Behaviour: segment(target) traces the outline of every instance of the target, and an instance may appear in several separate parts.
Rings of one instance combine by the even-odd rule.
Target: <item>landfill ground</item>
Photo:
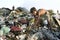
[[[58,12],[56,13],[58,14],[53,14],[53,13],[50,9],[50,11],[43,9],[36,10],[33,6],[29,12],[27,9],[20,7],[19,7],[15,9],[14,10],[14,6],[13,5],[12,9],[6,8],[0,8],[0,40],[60,40],[60,21],[59,16],[57,18],[57,15],[59,15]],[[31,12],[30,13],[30,11],[31,11]]]

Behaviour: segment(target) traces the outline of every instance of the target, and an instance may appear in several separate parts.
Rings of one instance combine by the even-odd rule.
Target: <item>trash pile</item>
[[[12,9],[12,10],[8,8],[1,8],[0,11],[0,40],[60,40],[60,23],[59,19],[55,16],[54,15],[50,15],[50,12],[44,9],[40,9],[38,10],[34,7],[31,8],[29,12],[27,9],[20,7],[19,7],[15,9],[14,10],[14,5]]]

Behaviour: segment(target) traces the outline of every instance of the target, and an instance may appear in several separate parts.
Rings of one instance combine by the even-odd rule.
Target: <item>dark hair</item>
[[[30,13],[34,13],[32,12],[37,10],[35,9],[37,8],[33,7],[30,9]]]

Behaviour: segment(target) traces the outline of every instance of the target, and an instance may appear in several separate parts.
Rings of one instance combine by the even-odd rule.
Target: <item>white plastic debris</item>
[[[23,35],[19,35],[20,40],[24,40],[26,36],[26,34],[21,34]]]
[[[1,38],[0,36],[0,40],[3,40],[2,36]]]

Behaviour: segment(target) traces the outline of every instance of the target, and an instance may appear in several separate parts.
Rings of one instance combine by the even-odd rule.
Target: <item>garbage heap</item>
[[[60,28],[59,30],[60,26],[60,22],[58,18],[57,19],[55,15],[55,18],[54,15],[50,15],[50,13],[46,10],[42,9],[36,10],[35,6],[34,8],[33,6],[30,10],[30,13],[27,9],[19,7],[17,9],[11,10],[7,8],[1,8],[0,11],[0,40],[60,40]]]

